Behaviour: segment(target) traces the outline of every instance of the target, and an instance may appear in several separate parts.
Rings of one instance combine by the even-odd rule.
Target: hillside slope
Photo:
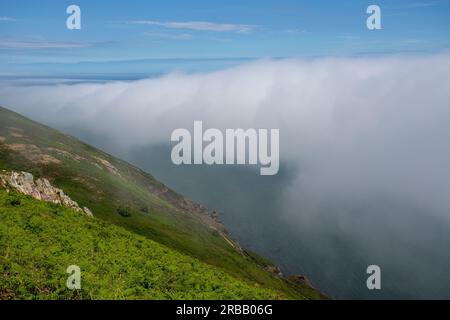
[[[0,190],[0,285],[0,299],[70,299],[223,299],[276,299],[282,296],[272,290],[260,288],[257,284],[251,284],[234,278],[221,270],[184,255],[148,239],[111,224],[59,205],[34,199],[17,193]],[[81,291],[74,291],[67,289],[65,283],[69,274],[65,273],[67,267],[74,264],[79,266],[82,271]]]
[[[30,172],[37,178],[46,178],[55,186],[61,189],[82,207],[88,207],[95,217],[119,226],[175,250],[184,255],[188,255],[210,265],[221,268],[233,277],[268,288],[276,290],[288,298],[301,299],[315,299],[324,297],[312,288],[283,279],[265,270],[271,267],[269,262],[240,248],[238,244],[232,240],[223,227],[205,208],[188,200],[164,186],[150,175],[131,165],[60,132],[37,123],[8,110],[0,107],[0,169]]]

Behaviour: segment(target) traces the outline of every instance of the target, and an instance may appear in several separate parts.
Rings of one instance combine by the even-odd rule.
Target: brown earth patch
[[[19,138],[24,138],[24,135],[21,134],[16,132],[10,132],[10,134],[8,134],[12,137]]]
[[[6,127],[7,130],[8,128],[9,133],[12,134],[23,135],[23,130],[19,128],[15,127]]]
[[[50,155],[43,153],[40,148],[32,144],[6,144],[6,147],[11,150],[19,153],[29,160],[34,163],[43,164],[60,164],[61,162],[60,160]]]
[[[76,176],[78,177],[74,177],[72,180],[83,185],[84,187],[92,192],[93,192],[99,197],[103,198],[104,194],[105,195],[103,191],[97,187],[96,186],[96,182],[97,184],[101,181],[97,179],[92,177],[86,177]]]
[[[56,153],[67,158],[72,159],[78,162],[79,162],[82,160],[87,160],[87,159],[76,154],[71,153],[67,151],[56,148],[55,148],[49,147],[51,148],[47,148],[48,151]]]

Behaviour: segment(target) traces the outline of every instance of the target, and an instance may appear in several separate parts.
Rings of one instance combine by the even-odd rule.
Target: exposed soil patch
[[[38,164],[60,164],[61,162],[60,160],[50,155],[43,153],[40,148],[35,145],[31,144],[6,144],[6,147],[11,150],[19,153],[32,162]]]
[[[76,161],[79,162],[83,160],[87,160],[87,159],[76,154],[71,153],[67,151],[55,148],[49,147],[51,148],[47,148],[48,151],[53,152],[59,155]]]

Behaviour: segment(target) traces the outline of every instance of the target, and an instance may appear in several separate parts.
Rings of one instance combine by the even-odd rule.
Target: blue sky
[[[203,0],[135,1],[78,0],[66,1],[44,0],[37,1],[25,0],[1,0],[0,5],[0,60],[1,74],[68,73],[79,71],[103,72],[112,68],[117,72],[137,72],[143,68],[152,72],[163,72],[173,69],[196,69],[199,65],[194,61],[202,61],[203,68],[231,65],[243,58],[343,56],[408,53],[420,54],[449,51],[450,45],[450,0],[337,1],[329,0],[304,1],[268,0],[263,1],[245,0],[207,1]],[[380,5],[382,12],[382,30],[369,31],[366,27],[366,8],[371,4]],[[66,25],[66,9],[71,3],[81,7],[82,30],[67,30]],[[130,62],[113,63],[118,60]]]

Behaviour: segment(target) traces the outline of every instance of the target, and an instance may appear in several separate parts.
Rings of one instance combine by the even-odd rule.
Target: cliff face
[[[13,172],[2,171],[0,174],[0,187],[7,189],[12,188],[21,193],[32,197],[38,200],[41,200],[59,204],[72,209],[78,212],[82,212],[88,216],[92,217],[93,215],[91,211],[86,207],[80,208],[77,202],[72,200],[70,197],[65,194],[63,190],[52,186],[48,180],[44,178],[35,179],[31,173],[23,172]]]

